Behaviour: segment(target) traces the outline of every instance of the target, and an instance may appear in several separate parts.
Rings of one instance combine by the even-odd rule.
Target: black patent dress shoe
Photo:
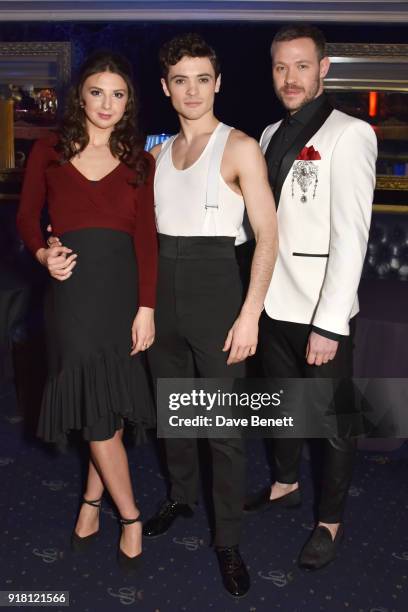
[[[343,525],[339,525],[334,541],[328,528],[320,525],[316,527],[311,536],[303,548],[299,557],[299,567],[306,569],[319,569],[325,566],[334,560],[337,551],[344,535]]]
[[[160,536],[166,533],[176,519],[180,516],[187,518],[191,518],[194,513],[189,505],[179,502],[170,500],[166,500],[160,507],[157,513],[146,522],[143,524],[143,536],[152,538]]]
[[[263,512],[278,507],[291,509],[292,508],[298,508],[301,504],[301,496],[299,488],[287,494],[273,500],[270,500],[271,487],[267,487],[248,499],[244,505],[244,512],[247,513]]]
[[[244,597],[247,593],[250,587],[250,578],[245,564],[240,554],[238,546],[232,547],[216,547],[216,552],[219,564],[224,587],[232,596],[237,598]]]

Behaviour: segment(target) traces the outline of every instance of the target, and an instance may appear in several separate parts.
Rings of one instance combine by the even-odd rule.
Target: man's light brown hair
[[[307,24],[290,24],[282,27],[275,35],[272,41],[271,48],[271,54],[273,58],[273,48],[276,43],[290,41],[300,38],[308,38],[312,39],[316,47],[319,62],[326,54],[326,40],[324,35],[320,29],[315,26]]]

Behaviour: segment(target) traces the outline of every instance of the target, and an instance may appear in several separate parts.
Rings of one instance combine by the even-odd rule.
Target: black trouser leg
[[[263,314],[260,321],[259,344],[264,375],[268,377],[285,378],[300,378],[303,365],[302,360],[299,356],[299,350],[297,346],[286,333],[286,324],[282,325]],[[297,483],[301,455],[303,444],[303,439],[297,438],[274,438],[273,443],[276,478],[278,482],[289,484]]]
[[[245,492],[245,452],[244,441],[240,438],[233,439],[209,438],[209,442],[212,458],[212,492],[215,520],[215,534],[214,545],[222,547],[228,547],[238,545],[241,533]],[[227,366],[227,354],[221,351],[228,331],[235,319],[237,306],[225,304],[225,298],[223,298],[223,305],[219,303],[217,316],[209,319],[202,314],[203,323],[199,326],[189,319],[185,320],[186,333],[192,348],[197,369],[201,378],[214,378],[245,377],[245,367],[243,363]]]
[[[324,445],[324,457],[321,494],[318,509],[318,520],[326,523],[337,523],[342,521],[355,461],[355,457],[356,443],[355,439],[342,439],[336,438],[322,441]]]
[[[192,353],[189,345],[183,336],[179,333],[174,290],[175,267],[173,261],[160,257],[157,305],[155,316],[156,332],[156,340],[148,352],[148,359],[155,384],[158,378],[183,378],[195,376],[195,371]],[[170,485],[169,496],[173,500],[193,506],[198,500],[199,469],[197,440],[188,438],[168,438],[164,442]]]
[[[245,452],[241,439],[219,439],[213,438],[209,440],[212,456],[213,484],[213,499],[215,519],[215,538],[214,542],[216,546],[227,547],[238,545],[241,533],[243,502],[245,494]]]
[[[170,480],[170,500],[177,501],[188,504],[192,507],[197,503],[198,497],[199,471],[197,439],[179,438],[175,439],[169,438],[165,442],[167,464]]]
[[[300,378],[304,377],[321,378],[346,378],[352,376],[352,336],[341,338],[335,360],[321,366],[311,366],[306,363],[305,354],[311,326],[272,320],[264,314],[261,321],[261,349],[265,376],[274,377]],[[318,515],[321,522],[340,522],[343,513],[353,469],[355,453],[355,442],[352,438],[343,439],[336,438],[322,440],[323,448],[323,481]],[[277,481],[285,483],[297,482],[302,443],[301,439],[274,439],[274,447]]]
[[[149,353],[149,359],[154,377],[193,378],[198,371],[199,377],[242,377],[245,373],[244,364],[226,366],[227,354],[221,351],[229,330],[239,312],[242,299],[242,293],[238,268],[235,260],[223,260],[175,259],[160,257],[158,295],[156,314],[156,341]],[[245,460],[244,445],[241,439],[213,439],[209,440],[212,457],[213,483],[213,499],[216,525],[215,544],[219,546],[232,546],[238,544],[240,536],[245,489]],[[197,499],[199,469],[198,464],[197,443],[196,439],[167,439],[165,443],[171,484],[170,493],[172,499],[191,504]]]
[[[320,440],[323,446],[323,458],[322,481],[320,500],[318,508],[318,520],[327,523],[336,523],[342,521],[355,461],[356,445],[356,440],[350,436],[346,438],[333,438]],[[311,378],[331,378],[336,379],[343,378],[347,380],[352,377],[352,347],[354,331],[354,320],[351,324],[351,336],[341,337],[335,359],[321,366],[311,366],[306,364],[304,376]],[[353,402],[352,394],[348,395],[350,390],[346,381],[344,391],[336,401],[336,411],[341,419],[341,413],[353,410],[352,402]]]
[[[299,478],[299,468],[304,439],[297,438],[289,439],[282,439],[278,438],[273,441],[276,478],[276,482],[287,484],[293,484],[297,482]]]

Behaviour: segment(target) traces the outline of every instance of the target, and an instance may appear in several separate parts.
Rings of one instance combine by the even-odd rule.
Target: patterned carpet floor
[[[177,521],[166,535],[152,541],[144,540],[143,568],[135,578],[123,577],[115,564],[119,532],[116,515],[108,501],[104,503],[100,536],[92,551],[82,556],[73,556],[69,548],[69,540],[82,486],[84,462],[75,446],[62,456],[50,452],[25,431],[22,417],[18,413],[13,384],[9,382],[0,386],[0,473],[1,477],[0,516],[0,590],[62,590],[70,592],[70,608],[55,606],[55,610],[71,610],[77,612],[109,612],[128,609],[146,612],[242,612],[260,612],[274,610],[285,612],[405,612],[408,608],[408,443],[391,452],[360,450],[348,502],[345,539],[335,563],[315,573],[301,571],[296,564],[297,555],[313,526],[313,498],[309,461],[303,460],[301,484],[304,500],[301,509],[269,512],[245,519],[241,550],[251,573],[252,587],[246,598],[236,601],[223,590],[215,556],[211,546],[211,534],[205,503],[201,501],[193,519]],[[144,517],[149,517],[165,494],[166,488],[155,446],[150,443],[129,450],[132,476],[137,498]],[[269,469],[262,441],[253,440],[248,443],[248,490],[253,491],[269,482]]]

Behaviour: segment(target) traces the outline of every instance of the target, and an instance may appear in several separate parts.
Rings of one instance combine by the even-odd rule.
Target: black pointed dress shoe
[[[334,541],[328,528],[321,525],[316,527],[311,536],[303,548],[299,557],[299,567],[306,569],[319,569],[325,566],[334,560],[338,548],[344,536],[344,529],[340,523]]]
[[[269,510],[273,508],[280,507],[291,509],[292,508],[298,508],[301,504],[301,496],[299,488],[287,494],[273,500],[270,500],[270,496],[271,488],[267,487],[248,499],[244,506],[244,513],[250,513],[261,512]]]
[[[193,511],[189,505],[175,501],[170,500],[166,500],[160,507],[157,513],[146,522],[144,523],[143,530],[143,536],[152,538],[160,536],[166,533],[176,519],[180,516],[186,518],[190,518],[194,515]]]
[[[219,564],[224,587],[232,596],[237,598],[244,597],[247,593],[250,587],[250,578],[245,564],[240,554],[238,546],[231,547],[217,547],[215,548]]]

